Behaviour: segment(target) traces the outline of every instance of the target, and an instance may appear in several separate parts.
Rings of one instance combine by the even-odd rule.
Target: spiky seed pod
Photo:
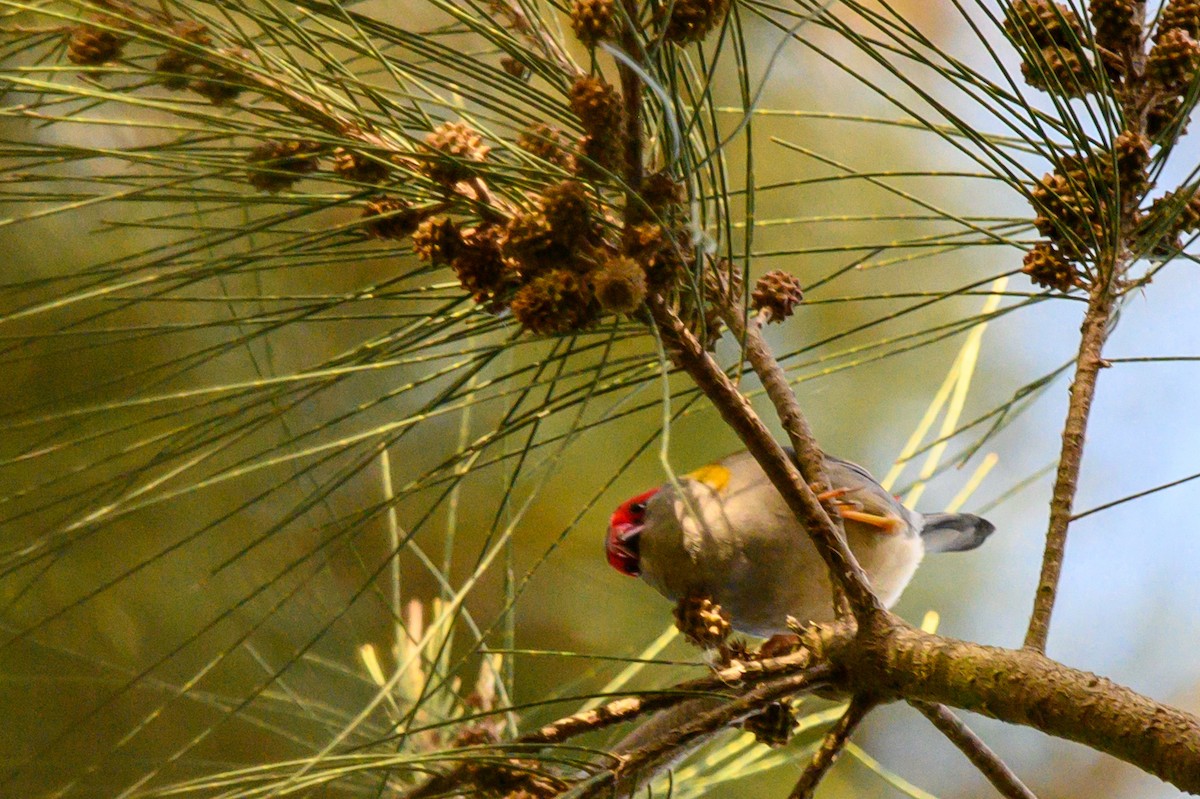
[[[597,319],[596,308],[589,284],[583,275],[564,269],[552,269],[534,278],[519,289],[513,297],[510,308],[514,316],[525,329],[539,335],[558,335],[582,330]]]
[[[1127,51],[1139,46],[1143,35],[1144,19],[1144,4],[1130,0],[1091,0],[1089,6],[1096,42],[1103,47],[1115,51]]]
[[[316,170],[319,166],[318,155],[324,148],[320,143],[306,140],[268,141],[255,147],[246,158],[249,167],[248,182],[258,190],[275,193],[289,188],[303,176]]]
[[[661,225],[650,223],[642,223],[625,228],[623,238],[623,252],[644,263],[658,252],[665,245],[664,231]]]
[[[758,743],[773,747],[779,747],[788,743],[797,724],[797,720],[789,705],[783,702],[772,702],[761,711],[747,718],[742,725],[744,730],[753,734]]]
[[[68,41],[66,54],[69,61],[76,65],[85,67],[98,66],[121,57],[122,50],[128,38],[112,31],[89,25],[79,25],[71,29]]]
[[[438,265],[449,263],[455,258],[463,247],[464,241],[459,226],[447,217],[435,217],[426,219],[419,224],[412,237],[414,250],[419,259]]]
[[[333,171],[339,176],[348,181],[372,185],[380,183],[386,179],[389,173],[389,167],[377,160],[370,158],[363,154],[338,147],[333,151]]]
[[[754,310],[767,313],[767,322],[781,322],[792,314],[795,308],[803,299],[802,287],[797,277],[781,270],[771,270],[759,278],[751,294],[751,306]]]
[[[516,140],[516,145],[520,148],[543,160],[565,169],[570,169],[572,160],[568,144],[561,130],[552,126],[542,123],[536,123],[528,129],[519,133]]]
[[[444,122],[427,135],[424,141],[434,156],[422,164],[422,171],[433,181],[449,187],[478,173],[474,165],[484,161],[490,148],[483,143],[482,136],[464,122]]]
[[[664,39],[681,45],[701,41],[713,30],[723,22],[729,10],[729,0],[674,0],[664,33]]]
[[[559,247],[555,246],[552,229],[544,211],[540,207],[529,211],[514,214],[504,229],[500,242],[502,255],[517,264],[522,277],[528,278],[551,268],[562,266],[567,254]]]
[[[619,172],[623,157],[620,139],[616,136],[596,137],[584,134],[578,142],[578,150],[573,160],[574,173],[583,178],[594,181],[604,180]]]
[[[189,52],[172,48],[158,58],[155,64],[158,82],[167,89],[174,91],[186,88],[198,66],[196,58]],[[203,25],[189,20],[178,23],[171,28],[174,35],[187,41],[203,47],[211,47],[212,41],[207,28]]]
[[[459,243],[455,246],[451,265],[463,288],[471,294],[475,302],[485,305],[490,311],[497,312],[503,308],[503,299],[518,282],[517,276],[503,258],[500,249],[501,230],[497,225],[483,224],[468,233],[461,235]],[[448,239],[453,235],[442,231]]]
[[[595,212],[592,200],[584,186],[580,182],[568,180],[549,187],[543,192],[541,203],[542,210],[549,226],[551,239],[554,243],[570,248],[576,247],[591,238],[595,224]]]
[[[1074,49],[1083,38],[1083,27],[1076,13],[1065,5],[1047,0],[1014,0],[1005,10],[1004,30],[1013,41],[1023,48],[1031,45],[1038,48],[1057,46]]]
[[[1156,43],[1170,30],[1178,29],[1186,32],[1194,39],[1200,40],[1200,0],[1170,0],[1163,8],[1160,14],[1154,39]]]
[[[606,261],[599,267],[590,273],[594,293],[602,308],[607,312],[630,314],[640,308],[647,294],[647,283],[644,268],[631,258],[624,256],[617,256]]]
[[[1130,131],[1123,131],[1114,142],[1113,150],[1115,158],[1115,178],[1119,186],[1122,200],[1126,204],[1138,200],[1149,187],[1149,181],[1147,170],[1150,160],[1149,150],[1151,143],[1147,137]]]
[[[674,610],[674,615],[676,626],[689,642],[702,648],[714,648],[723,642],[732,632],[729,615],[718,605],[706,597],[689,597],[679,600]]]
[[[244,87],[240,85],[240,77],[236,73],[226,69],[206,64],[200,64],[194,72],[195,77],[188,83],[188,87],[214,104],[220,106],[233,101],[242,93]]]
[[[644,267],[650,289],[658,291],[673,287],[681,277],[694,263],[695,258],[687,230],[681,230],[672,235],[657,224],[639,224],[626,231],[624,242],[626,252],[637,259]]]
[[[402,240],[413,234],[422,220],[429,214],[425,210],[412,208],[409,203],[394,197],[383,197],[367,203],[363,210],[364,228],[367,233],[374,238]]]
[[[511,56],[505,56],[500,59],[501,68],[509,75],[520,80],[527,80],[531,74],[531,69],[526,63]]]
[[[667,172],[659,171],[645,177],[639,190],[639,194],[644,202],[650,207],[657,210],[670,205],[681,204],[687,199],[685,185]]]
[[[1034,223],[1040,233],[1072,253],[1103,235],[1103,228],[1098,216],[1094,195],[1094,184],[1105,185],[1102,176],[1090,176],[1082,159],[1068,159],[1063,160],[1062,171],[1048,174],[1038,181],[1032,192],[1033,204],[1039,212]]]
[[[1036,285],[1061,292],[1066,292],[1080,284],[1080,276],[1077,270],[1051,242],[1039,242],[1024,257],[1022,270]]]
[[[1200,44],[1186,31],[1180,28],[1174,28],[1163,33],[1149,54],[1146,71],[1147,77],[1169,92],[1176,93],[1190,85],[1200,67]]]
[[[1097,91],[1098,85],[1093,71],[1088,61],[1078,52],[1063,49],[1056,45],[1040,49],[1039,55],[1028,55],[1022,62],[1021,69],[1023,77],[1028,85],[1055,95],[1072,98],[1083,97]]]
[[[1194,231],[1200,232],[1200,194],[1193,188],[1190,192],[1184,189],[1166,194],[1153,203],[1147,217],[1147,224],[1163,224],[1163,220],[1169,220],[1165,226],[1170,238]]]
[[[1183,97],[1176,95],[1161,98],[1148,110],[1146,122],[1146,131],[1151,140],[1156,143],[1160,142],[1165,135],[1172,131],[1172,126],[1179,122],[1184,105]],[[1177,137],[1181,137],[1187,131],[1186,118],[1177,133]]]
[[[623,118],[623,108],[619,93],[610,85],[599,77],[583,76],[576,80],[570,91],[570,108],[579,117],[586,132],[593,136],[618,136]]]
[[[589,46],[593,46],[602,40],[615,38],[619,31],[614,0],[574,0],[571,13],[572,28],[580,41]]]

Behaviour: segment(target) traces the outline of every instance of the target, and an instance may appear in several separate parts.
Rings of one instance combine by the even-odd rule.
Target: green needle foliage
[[[601,658],[551,646],[524,651],[517,622],[577,532],[590,540],[606,490],[645,450],[666,446],[672,428],[708,409],[654,334],[645,299],[660,296],[736,375],[745,367],[720,312],[755,316],[754,278],[781,267],[803,276],[812,334],[777,351],[794,385],[947,343],[978,325],[1111,284],[1118,301],[1172,263],[1195,260],[1200,166],[1178,146],[1200,92],[1200,13],[1194,0],[1173,0],[1146,18],[1141,3],[941,2],[917,15],[888,3],[727,0],[407,2],[109,0],[0,2],[0,235],[9,254],[0,303],[0,362],[7,373],[0,454],[0,646],[7,671],[33,683],[26,708],[13,711],[0,793],[65,796],[390,796],[465,762],[471,791],[520,797],[556,794],[603,766],[611,733],[503,752],[493,746],[578,709],[629,660],[632,681],[659,688],[685,672],[657,651],[638,661],[632,645]],[[676,773],[682,797],[795,760],[837,714],[804,705],[787,749],[765,748],[741,732],[696,752]],[[1065,368],[997,398],[950,436],[968,457],[1025,411]],[[777,85],[803,62],[814,109],[771,108]],[[549,689],[522,676],[541,660],[573,677]],[[1005,302],[980,316],[968,297],[999,294]],[[604,452],[602,468],[581,468],[575,452]],[[1173,154],[1184,176],[1159,187]],[[895,165],[858,156],[878,146]],[[1006,289],[993,281],[1025,271]]]

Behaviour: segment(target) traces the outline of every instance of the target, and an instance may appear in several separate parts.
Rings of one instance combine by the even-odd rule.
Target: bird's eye
[[[639,516],[644,514],[647,508],[645,501],[631,503],[630,509],[631,513]]]

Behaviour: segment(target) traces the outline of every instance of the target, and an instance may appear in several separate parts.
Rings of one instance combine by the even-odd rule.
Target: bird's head
[[[639,558],[639,538],[644,528],[648,501],[660,490],[656,488],[634,497],[621,504],[611,515],[606,540],[606,551],[609,564],[624,575],[637,576],[641,573]]]

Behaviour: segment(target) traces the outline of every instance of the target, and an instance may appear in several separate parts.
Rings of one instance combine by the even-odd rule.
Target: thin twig
[[[757,686],[737,698],[708,711],[695,715],[643,747],[622,756],[617,764],[593,777],[573,795],[573,799],[592,799],[603,796],[632,794],[641,783],[653,777],[663,763],[669,762],[714,734],[758,711],[768,704],[820,686],[828,680],[835,670],[828,664],[819,664],[796,673],[782,676]]]
[[[875,700],[864,695],[856,695],[852,699],[845,711],[826,735],[789,795],[789,799],[812,799],[817,787],[844,749],[851,735],[866,715],[876,704]]]
[[[1010,799],[1037,799],[1036,795],[1026,787],[1020,779],[966,724],[944,705],[910,700],[911,705],[927,718],[954,744],[997,790],[1001,795]]]
[[[762,660],[736,661],[727,667],[701,678],[680,683],[662,691],[620,698],[603,705],[558,719],[519,737],[510,743],[498,744],[497,749],[527,750],[531,746],[556,744],[582,734],[598,731],[653,712],[691,703],[698,697],[729,698],[728,692],[738,687],[752,686],[782,674],[808,669],[812,664],[811,654],[805,649],[778,657]],[[443,774],[437,775],[403,795],[404,799],[423,799],[444,794],[463,787],[480,776],[468,761]],[[688,714],[689,719],[698,714]]]
[[[1083,323],[1074,379],[1071,386],[1068,412],[1062,435],[1062,444],[1056,480],[1051,500],[1050,515],[1041,573],[1024,644],[1026,648],[1044,652],[1061,572],[1068,529],[1077,488],[1089,414],[1096,388],[1098,372],[1106,365],[1102,355],[1115,302],[1111,285],[1105,282],[1093,288]]]

